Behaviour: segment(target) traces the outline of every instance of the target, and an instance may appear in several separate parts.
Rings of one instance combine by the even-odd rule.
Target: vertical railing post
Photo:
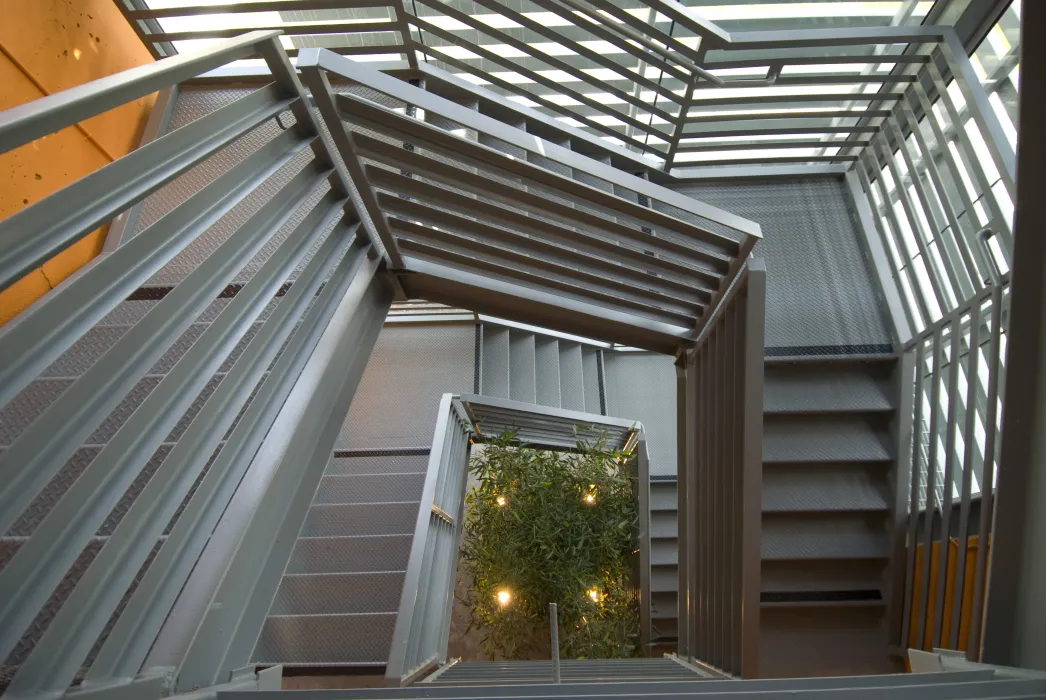
[[[759,661],[761,564],[763,404],[766,272],[763,260],[752,258],[749,262],[744,311],[744,347],[739,349],[744,355],[744,416],[743,420],[744,446],[742,458],[737,467],[743,469],[742,541],[741,650],[741,677],[746,678],[758,677]]]
[[[677,624],[677,652],[683,658],[693,658],[692,644],[688,632],[691,612],[689,591],[692,584],[689,568],[690,553],[687,522],[689,517],[688,513],[690,506],[687,499],[687,485],[689,477],[689,461],[692,450],[687,447],[692,427],[687,419],[687,355],[682,353],[676,357],[675,366],[676,375],[677,469],[677,545],[678,549]]]
[[[550,636],[551,656],[553,681],[556,685],[561,683],[561,674],[559,652],[558,612],[556,603],[549,603],[550,627]]]

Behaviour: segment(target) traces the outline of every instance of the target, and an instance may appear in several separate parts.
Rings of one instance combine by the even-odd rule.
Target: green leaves
[[[466,601],[472,609],[472,625],[484,631],[484,651],[492,658],[548,658],[549,644],[548,602],[558,603],[561,655],[566,658],[603,658],[635,655],[638,632],[638,607],[630,584],[633,544],[630,537],[637,517],[627,465],[628,456],[606,447],[604,434],[589,444],[580,439],[575,452],[561,453],[535,450],[519,444],[511,432],[476,450],[470,470],[480,483],[467,494],[463,562],[474,583]],[[511,603],[502,606],[497,597],[502,590],[511,592]]]

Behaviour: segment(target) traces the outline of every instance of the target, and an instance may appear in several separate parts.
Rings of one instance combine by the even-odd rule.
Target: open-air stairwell
[[[774,239],[755,245],[774,222],[700,200],[705,181],[678,183],[672,158],[700,146],[682,140],[691,121],[683,104],[662,171],[645,158],[424,62],[386,73],[326,50],[300,48],[294,69],[273,33],[255,33],[207,51],[194,63],[177,58],[83,90],[71,103],[46,98],[46,120],[25,109],[0,117],[0,145],[7,150],[105,108],[245,56],[262,55],[275,82],[260,90],[183,87],[159,140],[0,224],[0,273],[4,284],[120,211],[145,200],[149,215],[110,256],[54,292],[0,333],[0,440],[0,549],[0,647],[12,697],[63,694],[74,677],[86,675],[85,688],[122,688],[135,675],[148,700],[212,685],[232,700],[242,685],[265,684],[244,666],[355,667],[403,684],[430,676],[423,689],[326,692],[329,697],[487,697],[729,694],[987,698],[1046,696],[1043,680],[982,668],[943,674],[783,681],[721,681],[708,678],[879,674],[900,670],[912,607],[917,486],[951,479],[967,511],[974,458],[911,444],[911,412],[934,406],[926,421],[949,445],[983,425],[993,441],[998,379],[981,390],[973,357],[984,343],[988,377],[998,370],[1004,292],[971,276],[972,302],[923,329],[892,288],[884,253],[903,227],[884,196],[879,155],[850,146],[809,160],[846,179],[852,199],[837,199],[863,248],[849,269],[827,255],[817,262],[826,278],[845,268],[891,312],[886,342],[782,353],[769,337],[802,296],[771,289],[778,270],[795,273]],[[446,664],[447,576],[452,580],[461,513],[460,468],[483,423],[512,427],[505,415],[526,415],[534,439],[568,440],[570,422],[603,420],[631,441],[625,422],[639,427],[639,589],[646,651],[678,650],[679,656],[614,663],[563,662],[566,686],[548,685],[546,666]],[[421,323],[414,355],[383,368],[380,330],[395,294],[475,311],[474,341],[425,356],[438,332]],[[340,442],[348,409],[392,416],[386,371],[413,376],[418,364],[435,373],[455,367],[453,386],[429,382],[389,422],[409,423],[423,439],[362,447]],[[937,47],[932,67],[917,54],[887,81],[923,98],[914,70],[933,83],[940,63],[960,75],[969,64],[946,27],[876,29],[875,42]],[[932,159],[899,204],[913,229],[931,184],[946,207],[951,196],[937,178],[953,162]],[[1013,180],[973,83],[961,87],[1007,187]],[[712,35],[728,56],[732,42],[672,3],[657,2],[683,26]],[[879,116],[878,135],[898,128],[909,102]],[[824,48],[817,37],[779,39],[801,49]],[[939,609],[926,622],[931,639],[942,644]],[[628,384],[629,369],[646,373],[648,387]],[[971,251],[946,248],[947,267]],[[58,196],[80,217],[63,218]]]

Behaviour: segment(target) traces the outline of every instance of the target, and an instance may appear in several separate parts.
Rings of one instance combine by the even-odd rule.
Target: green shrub
[[[560,651],[563,658],[607,658],[636,656],[638,632],[638,605],[631,589],[633,529],[637,518],[626,454],[607,448],[605,434],[592,443],[579,441],[577,452],[548,452],[517,445],[512,432],[491,441],[471,462],[470,471],[480,482],[466,495],[466,517],[462,556],[465,571],[474,581],[465,601],[473,611],[469,629],[478,628],[484,636],[481,647],[490,658],[549,658],[549,602],[558,604]],[[511,597],[505,605],[497,597],[503,590]]]

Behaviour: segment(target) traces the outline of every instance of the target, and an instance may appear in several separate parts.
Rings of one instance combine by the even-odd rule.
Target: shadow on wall
[[[0,33],[0,111],[100,78],[150,62],[154,60],[112,0],[4,0]],[[0,155],[0,220],[7,217],[135,149],[156,96],[151,94]],[[103,225],[0,292],[0,326],[96,256],[101,251],[109,225]]]

